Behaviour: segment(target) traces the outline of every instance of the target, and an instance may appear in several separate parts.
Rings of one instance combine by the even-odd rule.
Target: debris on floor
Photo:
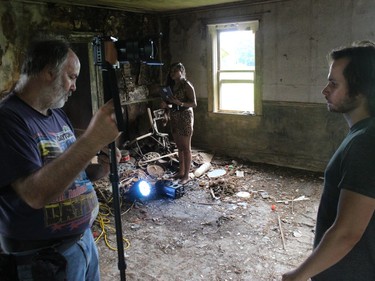
[[[193,149],[190,181],[182,187],[173,177],[178,169],[178,159],[177,154],[144,151],[143,157],[130,151],[130,158],[118,165],[121,199],[121,206],[125,251],[128,267],[127,272],[128,280],[156,281],[241,280],[257,281],[281,280],[281,273],[299,263],[311,249],[316,211],[322,180],[321,174],[253,163],[245,163]],[[101,259],[101,280],[106,281],[118,280],[117,257],[113,252],[116,247],[116,237],[113,224],[111,185],[107,179],[95,183],[101,207],[97,222],[93,226]],[[164,192],[170,196],[159,197],[154,200],[127,202],[125,193],[139,180],[146,180],[156,188],[165,187]],[[204,165],[203,173],[194,173]]]

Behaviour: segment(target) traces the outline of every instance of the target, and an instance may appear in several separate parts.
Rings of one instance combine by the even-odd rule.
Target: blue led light
[[[150,195],[151,191],[151,187],[149,183],[143,180],[142,180],[138,182],[138,188],[140,193],[142,197],[146,197]]]
[[[154,197],[154,193],[152,185],[145,180],[141,179],[137,181],[133,183],[133,184],[129,189],[124,195],[125,199],[131,201],[141,201],[150,200]]]

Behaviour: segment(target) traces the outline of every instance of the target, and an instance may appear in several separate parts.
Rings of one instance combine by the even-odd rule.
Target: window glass
[[[212,40],[212,45],[213,87],[213,111],[238,114],[253,114],[256,112],[255,101],[257,96],[255,84],[256,56],[256,32],[258,28],[258,21],[248,21],[250,22],[229,23],[219,24],[209,26]]]
[[[226,69],[239,70],[255,70],[255,34],[250,30],[241,30],[239,31],[224,31],[219,33],[220,59],[220,69],[222,70]]]

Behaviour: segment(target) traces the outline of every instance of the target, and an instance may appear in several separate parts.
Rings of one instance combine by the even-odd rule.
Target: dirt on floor
[[[215,156],[210,158],[211,168],[201,176],[193,178],[184,188],[184,195],[178,199],[165,196],[156,197],[152,200],[134,203],[121,201],[121,213],[126,267],[125,274],[126,280],[159,281],[185,281],[206,280],[213,281],[236,280],[263,281],[281,280],[281,274],[297,265],[307,257],[312,248],[316,215],[323,182],[323,174],[252,163],[245,164],[234,160]],[[111,208],[111,192],[112,184],[105,180],[97,184],[101,191],[97,193],[103,205],[98,220],[93,227],[100,255],[101,277],[103,281],[121,280],[118,265],[118,257],[114,218]],[[125,183],[134,182],[134,167],[126,163],[119,166],[120,184],[120,197],[125,199]],[[194,170],[203,164],[202,153],[195,153]],[[143,167],[144,174],[148,174],[151,170]],[[164,169],[164,176],[168,175],[168,169]],[[157,170],[159,164],[152,168]]]

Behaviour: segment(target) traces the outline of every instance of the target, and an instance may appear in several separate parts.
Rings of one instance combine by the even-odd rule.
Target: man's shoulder
[[[10,115],[20,115],[20,116],[24,115],[26,110],[28,110],[28,106],[26,106],[26,103],[21,100],[18,96],[13,93],[10,93],[4,98],[0,101],[0,112],[1,114]]]
[[[375,138],[375,117],[373,117],[369,119],[369,121],[368,125],[366,129],[366,133],[369,137],[374,138]]]
[[[357,155],[359,151],[366,151],[372,155],[374,155],[375,151],[375,146],[373,145],[375,142],[375,117],[371,118],[364,120],[362,120],[360,126],[350,134],[348,136],[346,139],[346,148],[350,148],[353,153],[354,151]]]
[[[375,115],[373,118],[372,116],[369,120],[369,126],[375,128]]]
[[[19,98],[12,94],[10,94],[0,101],[0,115],[1,123],[4,124],[5,122],[10,123],[17,122],[22,119],[24,109],[23,108],[22,103]]]
[[[9,107],[9,105],[15,102],[17,102],[18,99],[17,99],[15,94],[12,92],[10,92],[10,93],[6,95],[3,99],[0,100],[0,109],[1,109]]]

